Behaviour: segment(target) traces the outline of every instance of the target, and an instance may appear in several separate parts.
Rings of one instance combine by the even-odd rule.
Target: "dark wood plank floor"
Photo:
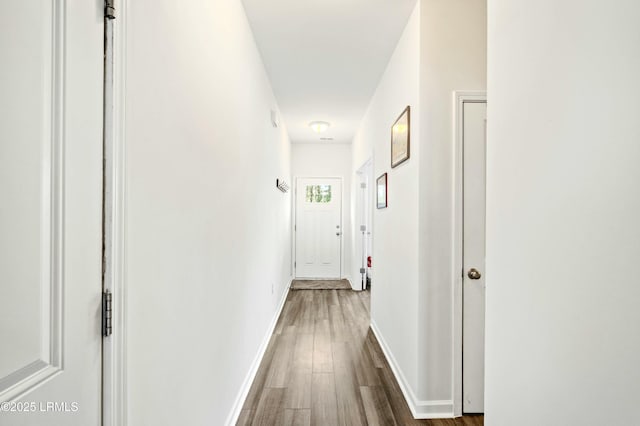
[[[483,426],[483,416],[473,416],[456,419],[430,420],[414,420],[397,383],[375,337],[369,327],[369,292],[356,292],[349,290],[300,290],[290,292],[238,421],[237,425],[288,425],[345,426],[357,425],[404,426],[419,425],[442,426]]]

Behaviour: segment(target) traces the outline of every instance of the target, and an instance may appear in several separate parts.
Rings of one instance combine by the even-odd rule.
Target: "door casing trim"
[[[112,83],[105,82],[105,108],[109,108],[109,112],[105,109],[105,195],[104,204],[105,212],[104,229],[105,249],[105,273],[103,290],[110,290],[113,296],[112,335],[103,339],[102,426],[127,426],[126,319],[127,302],[126,293],[126,167],[125,120],[126,54],[126,28],[128,0],[115,0],[116,19],[109,22],[113,39],[113,50],[111,58]]]

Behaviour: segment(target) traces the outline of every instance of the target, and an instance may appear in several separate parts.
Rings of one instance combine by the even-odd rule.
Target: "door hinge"
[[[298,262],[294,261],[294,270],[297,266],[297,263]]]
[[[108,289],[102,293],[102,333],[103,337],[109,337],[112,333],[112,294]]]
[[[105,18],[108,19],[115,19],[115,0],[105,0]]]

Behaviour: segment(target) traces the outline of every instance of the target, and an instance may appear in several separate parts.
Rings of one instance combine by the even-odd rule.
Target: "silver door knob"
[[[468,275],[468,278],[473,280],[477,280],[481,278],[481,275],[479,271],[474,268],[471,268],[468,272],[467,277]]]

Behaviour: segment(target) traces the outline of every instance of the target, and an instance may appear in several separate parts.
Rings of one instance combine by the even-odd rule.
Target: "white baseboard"
[[[351,286],[352,290],[357,291],[363,291],[362,284],[362,278],[363,277],[359,276],[354,280],[353,281],[351,276],[345,276],[345,278],[343,278],[347,280]]]
[[[346,276],[342,279],[346,279],[349,283],[352,289],[352,290],[357,291],[361,291],[361,289],[359,285],[356,287],[356,285],[355,287],[351,278],[351,276]]]
[[[249,371],[239,391],[231,411],[225,423],[226,426],[234,426],[237,422],[245,402],[267,348],[269,342],[272,336],[286,300],[293,278],[290,278],[289,283],[282,295],[279,305],[274,315],[256,355],[252,363]]]
[[[373,320],[371,320],[371,328],[378,341],[383,352],[399,385],[412,414],[415,419],[427,419],[454,418],[454,405],[452,400],[418,400],[415,395],[381,333]]]

